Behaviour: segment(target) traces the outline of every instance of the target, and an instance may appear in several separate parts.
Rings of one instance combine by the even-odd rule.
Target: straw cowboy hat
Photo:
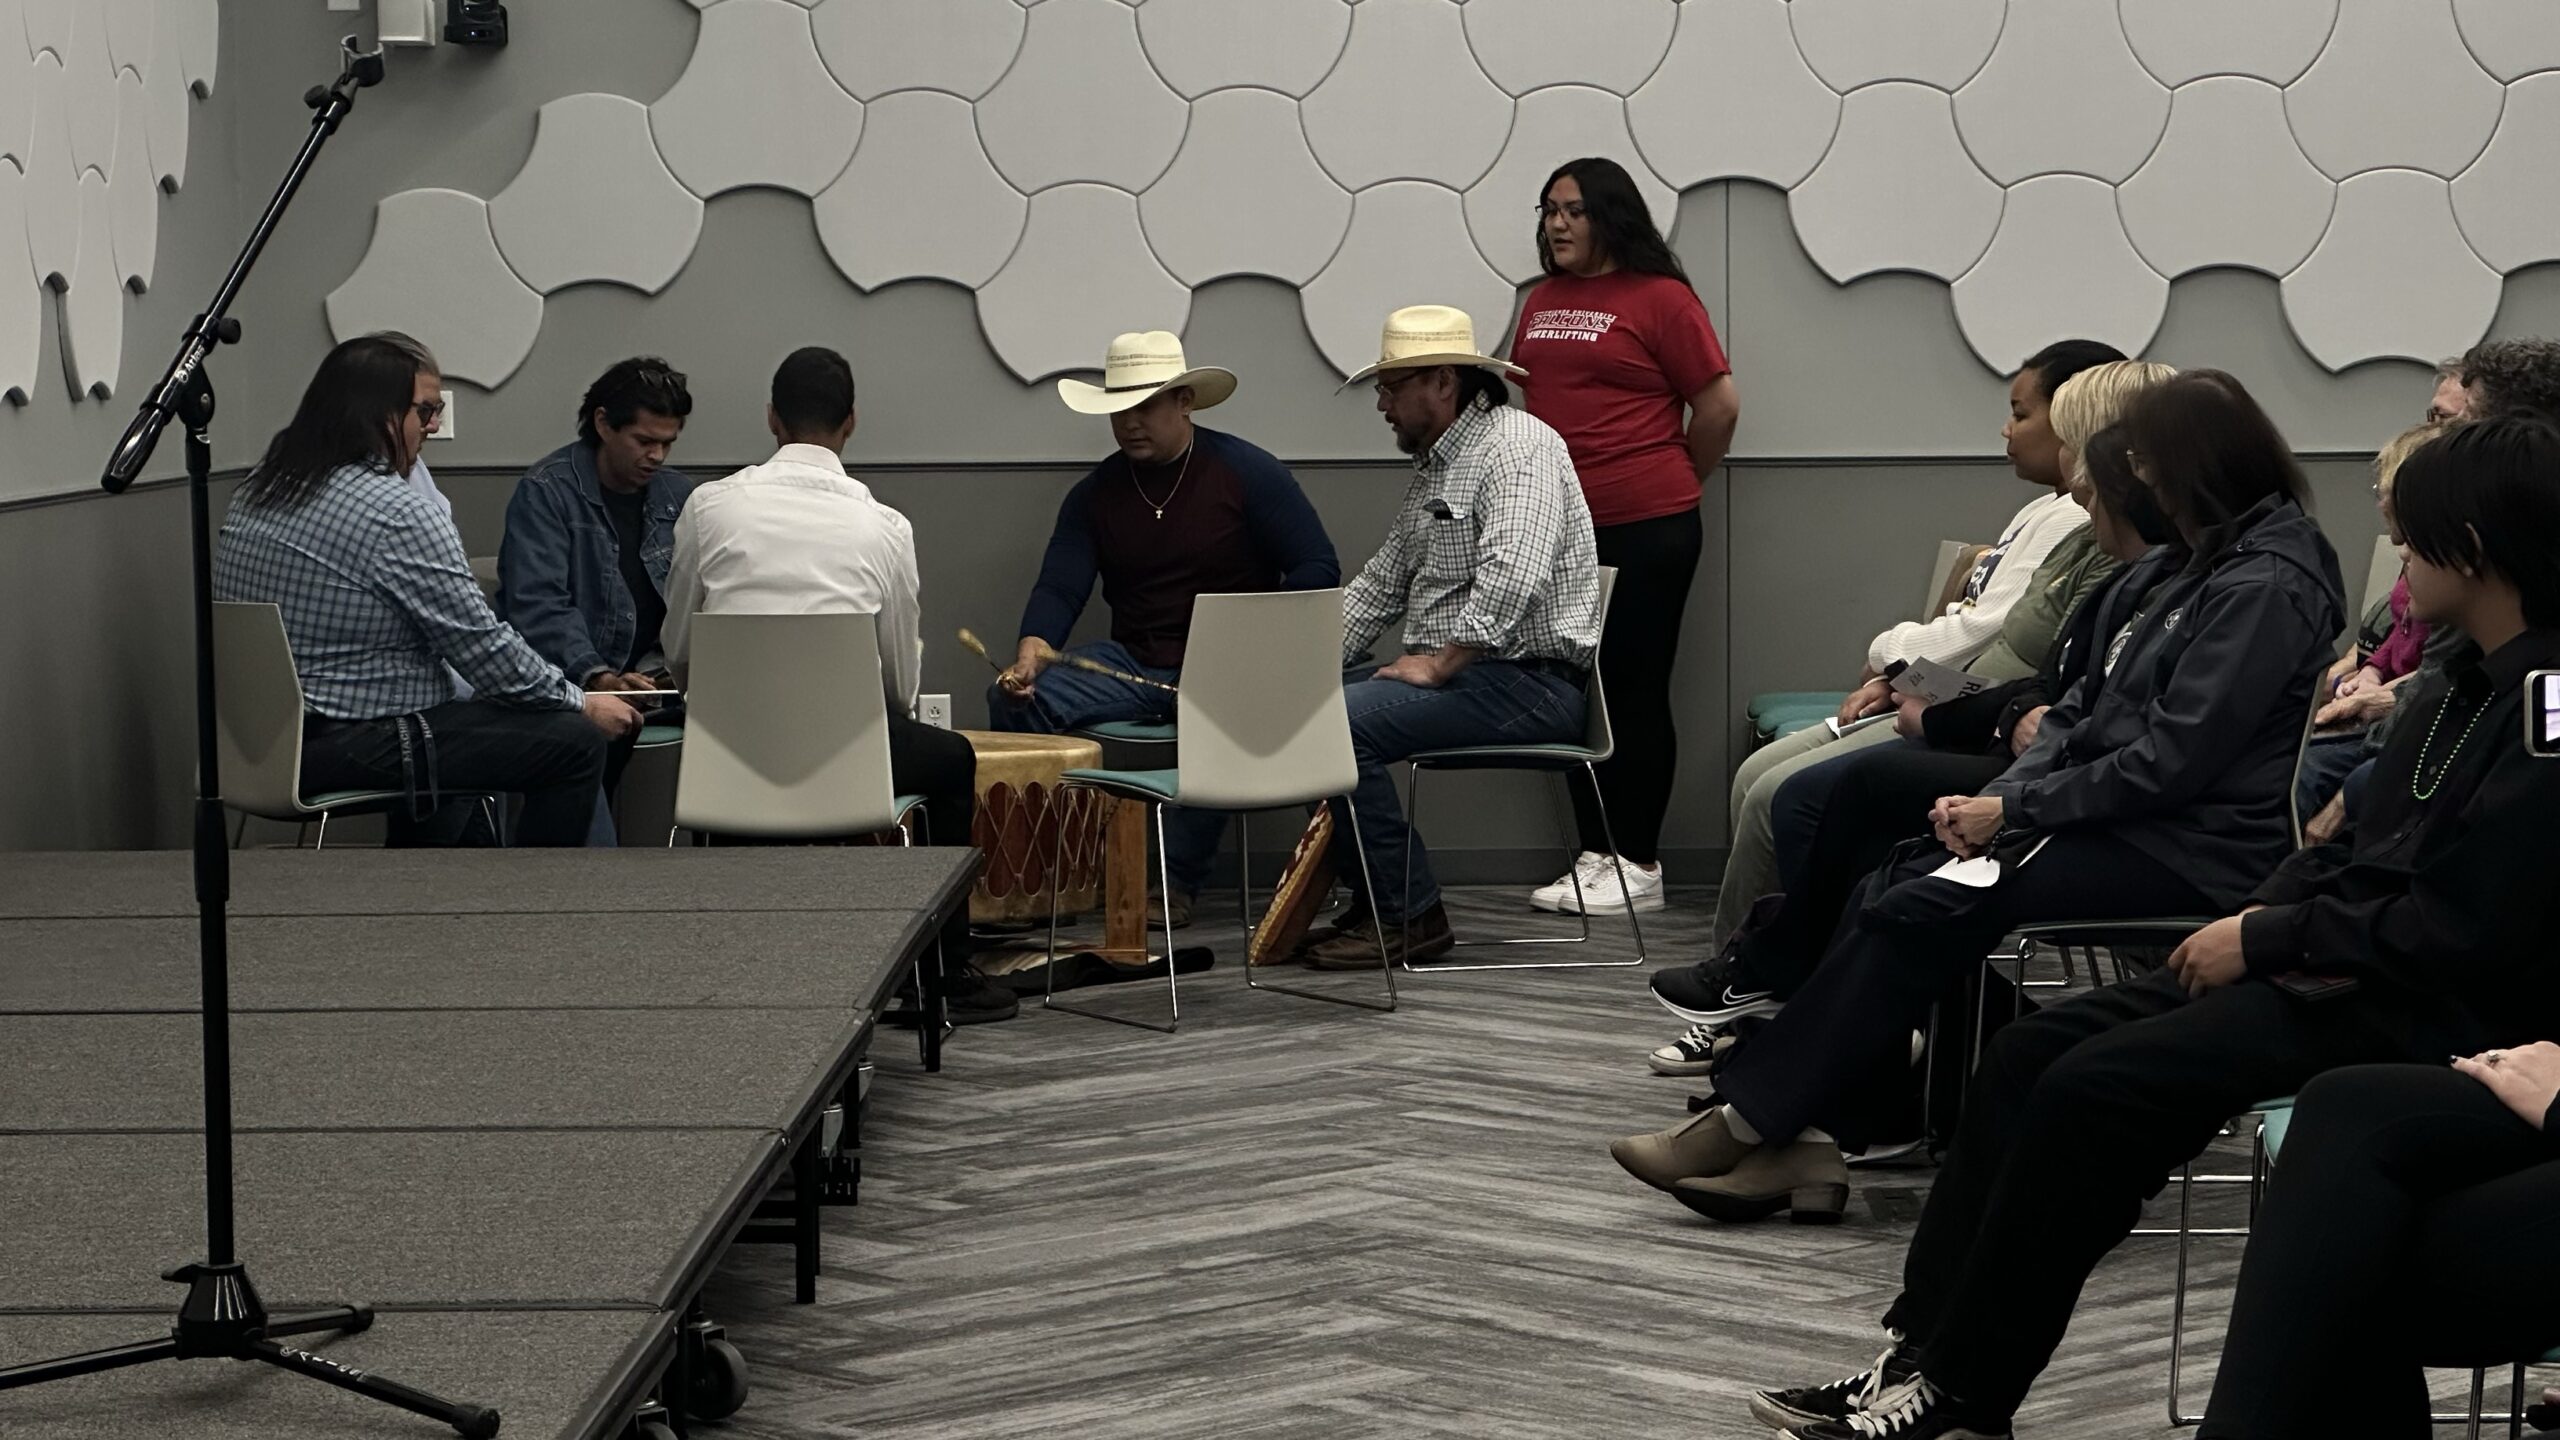
[[[1131,409],[1169,388],[1188,387],[1193,391],[1192,408],[1199,411],[1220,404],[1234,393],[1238,380],[1232,372],[1218,367],[1188,367],[1179,337],[1167,331],[1122,333],[1109,344],[1104,365],[1104,383],[1099,386],[1077,379],[1060,379],[1056,386],[1061,399],[1071,409],[1083,414],[1108,415]]]
[[[1462,310],[1447,306],[1421,305],[1398,309],[1387,318],[1382,336],[1380,361],[1348,378],[1343,388],[1362,382],[1383,371],[1425,368],[1445,365],[1485,367],[1516,377],[1526,377],[1526,369],[1478,352],[1471,318]]]

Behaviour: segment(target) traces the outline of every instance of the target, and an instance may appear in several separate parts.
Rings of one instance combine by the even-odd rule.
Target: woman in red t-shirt
[[[1664,902],[1658,843],[1675,770],[1676,738],[1669,688],[1682,618],[1702,547],[1701,483],[1723,461],[1739,411],[1731,369],[1706,311],[1624,167],[1608,158],[1569,161],[1549,177],[1539,209],[1539,251],[1546,276],[1524,305],[1509,357],[1529,372],[1522,384],[1525,408],[1558,431],[1568,444],[1595,526],[1599,562],[1619,570],[1602,644],[1616,754],[1597,773],[1627,877],[1623,894],[1594,798],[1581,783],[1573,787],[1583,852],[1575,864],[1585,911],[1658,910]],[[1574,873],[1532,894],[1540,910],[1576,909]]]

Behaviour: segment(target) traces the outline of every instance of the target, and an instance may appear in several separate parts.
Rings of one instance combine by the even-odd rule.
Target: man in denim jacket
[[[693,407],[684,376],[657,359],[618,362],[589,388],[580,413],[579,439],[537,462],[520,480],[509,506],[499,558],[498,611],[543,656],[588,690],[659,689],[651,674],[664,671],[659,639],[675,523],[697,482],[664,463]]]

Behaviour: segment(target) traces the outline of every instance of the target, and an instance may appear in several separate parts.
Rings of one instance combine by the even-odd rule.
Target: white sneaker
[[[1578,856],[1570,870],[1550,884],[1533,891],[1530,898],[1533,909],[1549,912],[1567,911],[1575,891],[1576,875],[1581,875],[1584,889],[1589,889],[1596,866],[1607,866],[1610,857],[1596,852],[1585,851]]]
[[[1591,874],[1584,875],[1580,906],[1570,892],[1563,896],[1557,908],[1569,914],[1577,909],[1586,914],[1622,914],[1630,907],[1643,914],[1664,909],[1664,872],[1658,867],[1650,871],[1631,863],[1621,865],[1604,856]],[[1625,893],[1620,890],[1620,871],[1624,872]]]

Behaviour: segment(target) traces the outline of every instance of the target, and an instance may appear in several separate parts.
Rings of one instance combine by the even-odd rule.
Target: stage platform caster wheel
[[[749,1382],[746,1362],[735,1344],[716,1337],[705,1342],[693,1374],[684,1409],[693,1417],[708,1421],[726,1419],[741,1409],[749,1395]]]

